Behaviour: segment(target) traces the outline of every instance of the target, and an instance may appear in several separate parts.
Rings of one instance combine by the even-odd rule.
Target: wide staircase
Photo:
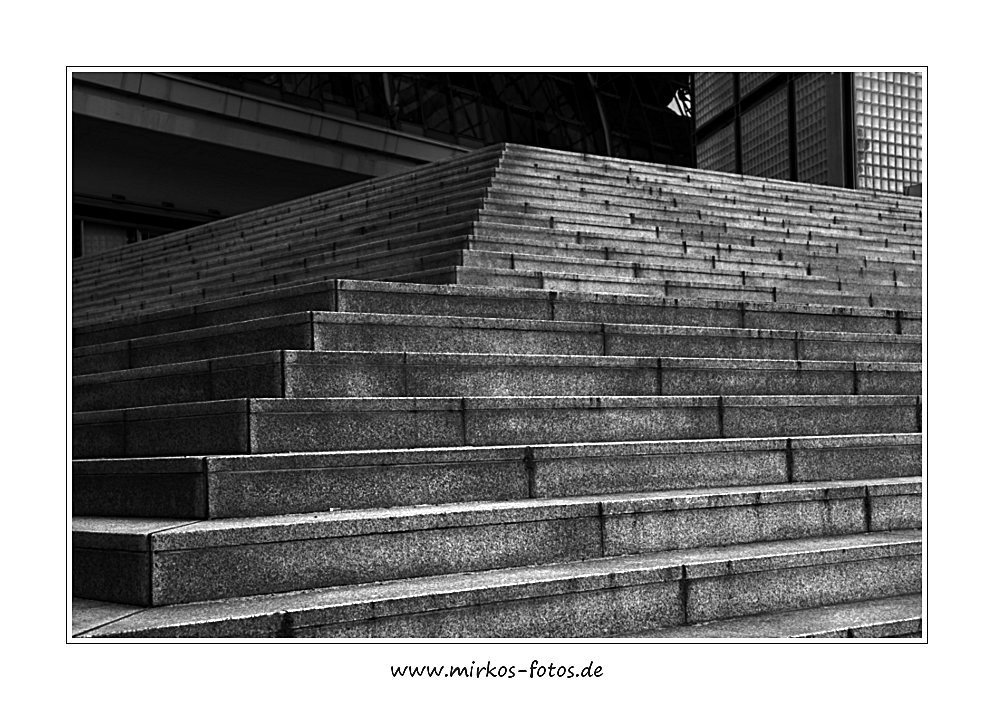
[[[921,200],[500,144],[395,177],[373,180],[76,261],[73,278],[73,634],[81,636],[346,637],[838,637],[921,636],[921,610]]]

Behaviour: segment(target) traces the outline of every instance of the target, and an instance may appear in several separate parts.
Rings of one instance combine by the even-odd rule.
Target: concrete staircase
[[[435,637],[915,636],[921,633],[921,199],[850,191],[503,145],[392,178],[375,180],[168,236],[74,264],[73,435],[73,633],[84,636],[376,636]]]

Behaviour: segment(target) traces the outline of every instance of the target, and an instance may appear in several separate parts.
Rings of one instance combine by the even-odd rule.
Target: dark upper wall
[[[231,74],[167,74],[151,72],[74,73],[73,77],[72,169],[75,255],[101,250],[375,176],[390,174],[456,155],[486,144],[512,142],[692,166],[691,121],[689,111],[689,74],[481,74],[335,74],[323,73]]]
[[[404,132],[471,148],[506,142],[686,166],[692,166],[691,123],[689,116],[690,73],[537,73],[531,72],[365,73],[228,73],[190,74],[193,78],[243,92]]]

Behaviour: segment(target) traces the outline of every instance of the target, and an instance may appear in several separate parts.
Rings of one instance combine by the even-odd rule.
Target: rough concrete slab
[[[723,423],[724,435],[730,437],[813,435],[829,435],[854,433],[914,432],[918,429],[915,397],[868,395],[856,397],[820,397],[798,396],[788,398],[778,397],[725,397],[723,401],[724,412]]]
[[[483,500],[510,500],[528,497],[529,491],[524,450],[511,451],[504,457],[474,457],[471,451],[461,459],[442,456],[407,462],[401,457],[394,461],[378,462],[374,456],[368,456],[369,464],[326,458],[295,467],[276,464],[269,470],[262,468],[246,470],[211,470],[208,474],[210,496],[209,507],[211,517],[221,518],[328,510],[338,508],[368,508]]]
[[[794,480],[802,481],[886,478],[901,476],[920,476],[922,471],[921,450],[921,435],[916,433],[903,434],[883,434],[875,436],[857,436],[814,438],[798,438],[791,441]]]
[[[723,618],[834,604],[917,593],[921,592],[921,558],[917,554],[801,567],[784,570],[772,570],[689,580],[687,590],[687,619],[690,624]]]
[[[273,453],[285,451],[313,451],[452,446],[465,445],[461,400],[444,398],[434,399],[397,398],[393,399],[339,399],[251,400],[250,431],[250,451],[260,453]]]
[[[297,540],[276,544],[249,545],[156,553],[153,558],[153,603],[159,605],[204,599],[288,591],[319,587],[538,564],[598,556],[601,537],[596,517],[588,517],[371,535],[356,537]]]
[[[294,627],[293,636],[299,638],[564,638],[576,637],[584,638],[631,633],[645,625],[662,626],[679,623],[682,618],[679,582],[663,582],[636,586],[575,592],[570,594],[512,600],[416,614],[387,616],[366,620],[324,625]]]
[[[541,321],[537,329],[535,321],[523,320],[425,316],[384,316],[315,313],[315,350],[417,351],[521,354],[564,353],[583,355],[604,355],[602,334],[598,325]]]
[[[87,461],[76,461],[73,466],[72,487],[72,511],[79,516],[112,516],[198,518],[208,518],[207,482],[202,463],[198,462],[201,470],[176,472],[165,467],[157,472],[154,467],[147,470],[108,467],[104,469],[94,468],[89,472],[81,471],[78,465]]]
[[[792,611],[778,612],[685,626],[674,626],[645,631],[634,636],[643,638],[823,638],[827,637],[850,638],[876,638],[894,636],[921,630],[921,594],[907,595]]]
[[[766,559],[766,569],[775,569],[776,564],[803,564],[817,558],[824,561],[871,560],[920,549],[920,532],[874,534],[813,540],[741,545],[722,549],[670,552],[619,558],[600,558],[587,561],[370,584],[173,606],[146,610],[98,630],[97,636],[226,636],[285,635],[300,627],[306,635],[334,634],[331,625],[476,606],[547,597],[567,604],[569,596],[594,590],[657,585],[681,579],[684,562],[707,563],[720,573],[729,562]],[[635,633],[635,629],[614,634]]]
[[[138,606],[118,604],[89,599],[73,597],[71,601],[71,635],[75,637],[131,615],[142,610],[143,607]]]

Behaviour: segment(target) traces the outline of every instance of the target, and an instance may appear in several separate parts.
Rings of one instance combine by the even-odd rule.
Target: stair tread
[[[630,635],[645,638],[915,635],[921,631],[922,355],[922,200],[502,144],[404,173],[299,199],[73,262],[74,455],[73,470],[74,594],[129,603],[73,599],[73,636],[263,636],[364,635]]]
[[[304,513],[204,521],[164,520],[105,517],[73,517],[72,524],[74,538],[83,546],[113,546],[115,540],[130,546],[141,536],[156,551],[218,545],[223,546],[326,537],[339,537],[452,527],[498,524],[550,518],[621,514],[861,497],[871,490],[876,495],[895,495],[921,493],[921,477],[717,487],[606,495],[420,505],[373,509],[336,510],[320,513]]]
[[[370,618],[379,614],[410,613],[480,604],[501,599],[543,596],[569,590],[637,584],[660,578],[721,574],[731,570],[744,572],[788,566],[793,567],[829,560],[870,559],[891,554],[918,554],[921,544],[921,531],[910,530],[751,544],[578,561],[361,584],[176,605],[145,609],[97,630],[96,635],[126,634],[160,629],[172,634],[198,626],[205,627],[234,620],[243,622],[242,632],[261,624],[273,633],[286,623],[285,616],[291,614],[298,623],[307,624],[309,615],[331,614],[341,619]]]
[[[631,638],[788,638],[876,637],[885,631],[887,635],[912,635],[921,631],[922,601],[920,594],[907,595],[813,608],[755,615],[685,626],[655,629],[625,636]]]

